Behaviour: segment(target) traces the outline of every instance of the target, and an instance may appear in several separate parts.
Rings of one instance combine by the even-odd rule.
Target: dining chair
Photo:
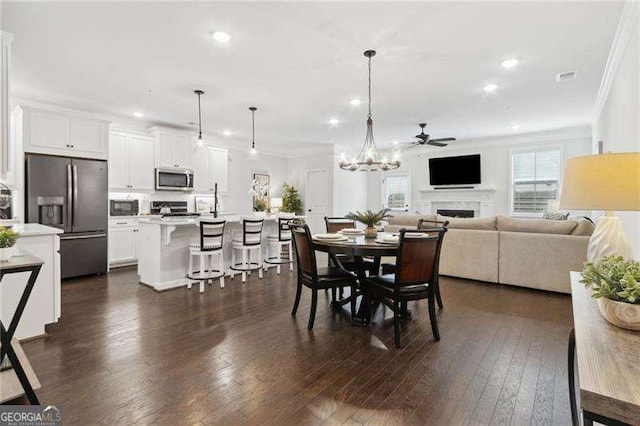
[[[290,224],[293,239],[293,243],[296,256],[298,277],[297,282],[297,289],[294,304],[292,311],[292,316],[296,315],[299,304],[303,285],[312,291],[312,300],[308,325],[308,329],[312,330],[314,323],[317,308],[318,290],[330,289],[334,290],[341,287],[349,286],[353,295],[356,283],[356,278],[354,274],[332,266],[318,268],[312,235],[307,225]],[[351,302],[351,310],[352,316],[355,316],[355,297]]]
[[[441,228],[429,228],[428,232],[413,230],[400,230],[398,255],[394,273],[371,277],[367,281],[366,290],[369,296],[369,300],[375,299],[383,302],[394,311],[394,335],[396,348],[401,348],[400,335],[400,319],[408,301],[428,299],[428,307],[433,336],[437,342],[441,339],[437,322],[435,303],[440,254],[443,238],[447,230],[445,226]]]
[[[356,229],[356,221],[343,217],[325,217],[326,229],[328,233],[336,233],[341,230],[346,228],[351,229]],[[353,257],[347,254],[338,254],[336,255],[330,256],[330,266],[338,266],[332,258],[333,256],[341,264],[344,269],[353,272],[357,270],[357,266]],[[377,267],[374,261],[368,258],[363,258],[364,266],[369,275],[378,275]]]
[[[418,222],[417,229],[428,233],[431,231],[437,231],[442,228],[448,229],[449,221],[436,221],[424,219],[421,218]],[[439,309],[443,309],[443,303],[441,295],[438,277],[436,277],[434,281],[435,293],[437,302]],[[387,263],[381,264],[382,275],[395,273],[396,268],[395,264]],[[438,225],[442,225],[439,228]]]

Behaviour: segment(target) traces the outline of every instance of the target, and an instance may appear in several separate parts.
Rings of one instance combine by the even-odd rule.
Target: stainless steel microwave
[[[134,216],[138,215],[139,211],[139,201],[130,199],[122,200],[115,200],[111,199],[110,202],[110,216]]]
[[[186,169],[156,168],[156,173],[155,180],[156,186],[156,190],[187,191],[193,191],[194,173],[192,170]]]

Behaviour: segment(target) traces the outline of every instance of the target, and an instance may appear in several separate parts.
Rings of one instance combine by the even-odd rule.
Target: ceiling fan
[[[452,137],[445,138],[431,139],[429,134],[425,134],[424,130],[427,124],[425,123],[420,123],[421,133],[414,137],[420,140],[416,141],[403,143],[402,145],[406,146],[409,148],[417,146],[432,145],[430,146],[444,147],[449,144],[443,142],[455,141],[457,139]]]

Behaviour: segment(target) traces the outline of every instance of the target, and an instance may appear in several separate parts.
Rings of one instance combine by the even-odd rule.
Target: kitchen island
[[[61,304],[60,247],[59,236],[63,231],[59,229],[38,224],[11,224],[12,229],[21,234],[14,247],[14,256],[20,256],[23,251],[40,259],[44,262],[24,311],[22,318],[18,325],[15,337],[21,339],[37,337],[45,334],[45,325],[57,322],[61,314]],[[0,314],[3,324],[7,324],[14,312],[25,287],[29,273],[26,272],[5,276],[0,287]]]
[[[138,269],[139,282],[152,288],[157,291],[166,290],[187,285],[190,280],[186,278],[188,272],[189,244],[199,242],[199,224],[201,220],[212,220],[212,217],[204,216],[200,218],[182,218],[170,217],[159,219],[139,219],[139,246]],[[232,255],[232,241],[233,235],[242,233],[242,218],[251,216],[228,216],[222,215],[218,219],[226,219],[226,224],[223,242],[225,272],[228,274]],[[268,250],[266,236],[277,233],[278,215],[272,215],[264,218],[262,252],[264,257],[268,257]]]

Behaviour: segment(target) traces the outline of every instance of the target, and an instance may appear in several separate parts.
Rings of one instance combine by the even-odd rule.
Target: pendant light
[[[201,90],[194,90],[194,93],[197,95],[198,99],[198,123],[199,131],[198,136],[196,139],[196,147],[203,147],[204,145],[204,141],[202,135],[202,126],[201,103],[201,96],[205,93]]]
[[[251,148],[249,151],[249,156],[252,158],[256,158],[258,153],[255,147],[255,112],[257,108],[253,106],[248,108],[251,112],[252,118],[252,141]]]
[[[352,171],[360,170],[367,171],[374,171],[379,170],[386,171],[400,167],[400,160],[397,152],[392,161],[381,154],[376,147],[373,135],[373,129],[371,107],[371,58],[377,54],[374,50],[368,50],[364,52],[364,56],[368,58],[368,112],[366,124],[366,137],[362,148],[358,155],[350,161],[343,155],[338,163],[341,169]]]

